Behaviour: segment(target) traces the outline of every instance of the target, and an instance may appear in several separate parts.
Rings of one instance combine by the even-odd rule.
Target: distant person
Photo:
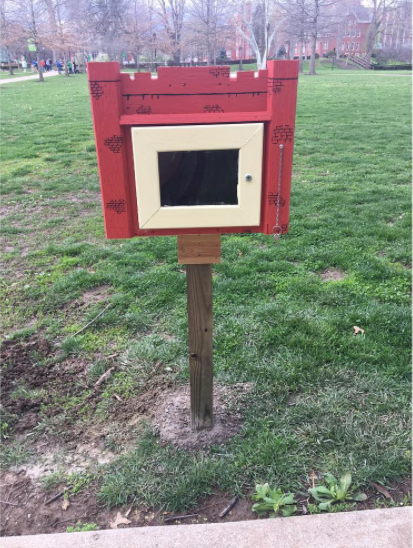
[[[32,63],[32,72],[36,72],[37,71],[38,73],[38,64],[36,60],[35,59]]]
[[[44,72],[45,68],[45,61],[43,58],[40,62],[40,64],[42,72]]]
[[[73,60],[73,73],[75,73],[75,75],[78,71],[77,69],[77,65],[74,59]]]
[[[27,62],[23,57],[22,62],[22,66],[23,72],[26,72],[27,70]]]
[[[51,60],[49,59],[47,59],[45,63],[45,67],[47,72],[51,71],[52,65]]]
[[[67,66],[70,73],[72,73],[73,68],[71,60],[69,59],[67,63]]]
[[[57,60],[56,65],[59,76],[62,73],[63,65],[62,61],[60,60],[61,59]]]

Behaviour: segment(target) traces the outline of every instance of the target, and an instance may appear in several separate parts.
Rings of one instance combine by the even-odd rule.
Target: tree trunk
[[[299,68],[299,72],[302,73],[303,71],[303,65],[302,48],[302,42],[298,42],[298,52]]]
[[[366,38],[366,60],[369,64],[371,62],[371,58],[373,51],[377,34],[379,30],[379,26],[375,20],[373,20],[369,27]]]
[[[311,40],[311,49],[310,66],[309,75],[314,75],[316,74],[315,65],[316,57],[316,53],[317,35],[313,34]]]
[[[44,82],[43,69],[40,63],[40,57],[38,51],[36,55],[36,56],[38,72],[39,76],[39,82]]]
[[[342,39],[342,29],[340,25],[337,25],[337,40],[336,55],[336,59],[339,60],[340,58],[340,54]]]
[[[139,72],[140,72],[140,54],[138,50],[137,52],[136,50],[135,55],[136,71]]]
[[[64,59],[64,65],[65,77],[69,77],[68,59],[68,57],[66,53],[65,52],[63,57]]]
[[[14,73],[13,71],[12,60],[9,52],[7,48],[7,54],[9,74],[10,74],[12,77]]]
[[[179,66],[180,63],[181,53],[180,49],[178,49],[173,52],[173,56],[174,64],[177,66]]]

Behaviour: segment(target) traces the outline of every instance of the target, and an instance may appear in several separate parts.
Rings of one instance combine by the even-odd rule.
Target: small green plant
[[[8,437],[7,431],[8,431],[9,426],[7,422],[1,422],[1,439],[4,439]]]
[[[0,456],[0,468],[8,468],[12,466],[18,466],[27,462],[32,454],[30,450],[23,444],[14,443],[10,445],[3,446]]]
[[[67,476],[66,481],[69,490],[72,495],[76,494],[82,491],[83,489],[88,487],[93,480],[95,476],[91,473],[79,473],[75,472]]]
[[[345,473],[338,481],[332,474],[325,474],[324,478],[327,485],[318,485],[309,489],[309,491],[313,498],[318,502],[318,509],[329,511],[334,503],[344,503],[344,501],[366,501],[367,495],[363,493],[357,493],[353,495],[350,488],[352,480],[352,477],[350,473]]]
[[[62,472],[63,471],[57,471],[52,473],[51,473],[44,476],[40,479],[40,482],[45,490],[51,490],[64,481],[64,476]]]
[[[256,485],[256,493],[252,496],[253,500],[260,501],[253,505],[252,510],[259,514],[263,514],[269,511],[272,511],[271,517],[275,517],[281,510],[283,517],[288,517],[295,513],[297,509],[295,502],[294,495],[290,493],[283,493],[280,488],[272,489],[269,487],[268,483]]]
[[[66,531],[69,533],[76,532],[80,532],[95,531],[99,528],[98,527],[96,523],[85,523],[83,524],[79,522],[77,522],[75,526],[68,526]]]

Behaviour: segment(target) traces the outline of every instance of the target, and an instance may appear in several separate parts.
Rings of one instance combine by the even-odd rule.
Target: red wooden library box
[[[267,70],[239,72],[232,76],[228,66],[191,67],[187,68],[159,67],[157,78],[148,73],[121,73],[117,62],[89,63],[87,67],[107,238],[127,238],[138,236],[244,232],[251,233],[278,234],[288,232],[290,189],[292,166],[298,71],[298,61],[269,61]]]

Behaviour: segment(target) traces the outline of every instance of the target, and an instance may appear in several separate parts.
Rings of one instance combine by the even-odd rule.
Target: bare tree
[[[391,12],[395,11],[399,6],[400,2],[396,0],[369,0],[369,6],[372,11],[372,20],[369,27],[366,39],[366,61],[370,63],[372,54],[375,46],[378,39],[383,33],[386,20]]]
[[[337,25],[337,14],[335,8],[341,0],[309,0],[308,18],[309,24],[309,33],[311,41],[311,53],[309,75],[316,75],[315,65],[317,42],[319,36]]]
[[[8,10],[10,2],[8,3],[3,1],[0,6],[0,25],[2,41],[2,44],[5,48],[7,52],[7,57],[9,74],[13,76],[13,65],[12,52],[14,53],[20,37],[24,34],[23,30],[11,16]]]
[[[252,48],[257,59],[257,67],[261,69],[266,67],[267,58],[269,55],[270,50],[273,46],[277,31],[284,22],[284,18],[278,4],[275,0],[257,0],[252,6],[251,17],[248,16],[247,6],[245,0],[240,5],[241,15],[240,21],[237,27],[237,31]]]
[[[82,33],[82,27],[77,25],[77,23],[71,16],[77,7],[77,3],[72,0],[43,0],[46,7],[48,25],[48,29],[43,38],[44,44],[54,52],[55,59],[58,51],[63,58],[65,76],[69,77],[68,63],[71,53],[78,51],[83,46],[84,40],[84,36]]]
[[[194,42],[198,47],[206,51],[207,55],[207,63],[215,65],[217,59],[218,47],[226,42],[229,26],[229,19],[233,6],[233,2],[226,0],[192,0],[188,7],[188,13],[189,17],[186,26],[190,41]]]
[[[152,28],[152,23],[151,19],[150,6],[142,0],[130,0],[129,2],[124,30],[125,34],[125,42],[129,49],[133,55],[136,65],[138,73],[140,69],[140,58],[145,48],[151,46]]]
[[[47,32],[47,26],[45,22],[45,6],[42,0],[14,0],[10,5],[9,15],[10,19],[18,25],[25,40],[33,45],[36,49],[36,58],[38,67],[39,81],[44,82],[43,72],[43,68],[41,64],[40,53],[40,48],[44,46],[44,39]]]
[[[280,8],[284,14],[285,24],[285,31],[291,42],[296,43],[297,44],[299,64],[299,71],[303,72],[303,63],[304,55],[303,50],[305,45],[308,41],[308,35],[310,27],[310,23],[308,15],[310,8],[309,0],[289,0],[288,2],[281,0],[279,3]]]
[[[175,64],[179,64],[181,59],[184,18],[186,11],[186,0],[157,0],[152,9],[159,19],[165,36],[159,36],[164,50],[172,55]]]
[[[83,26],[83,32],[87,33],[93,39],[95,46],[99,47],[106,52],[111,60],[121,60],[121,53],[125,46],[124,40],[125,34],[125,20],[128,9],[128,0],[80,0],[77,4],[79,9],[76,18],[80,26]]]

